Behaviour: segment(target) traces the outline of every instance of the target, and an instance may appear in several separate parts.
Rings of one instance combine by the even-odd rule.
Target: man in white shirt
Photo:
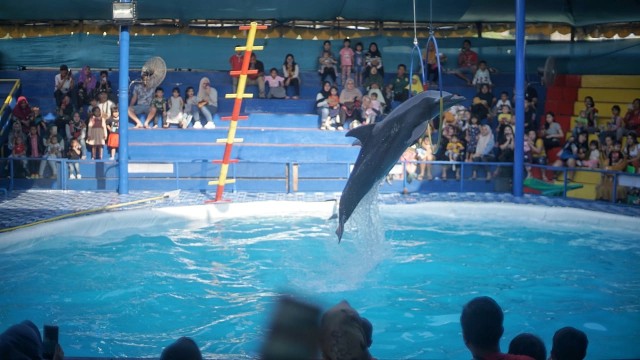
[[[75,91],[75,82],[71,72],[66,65],[61,65],[59,74],[55,75],[55,82],[54,95],[56,102],[56,106],[60,108],[62,100],[67,93],[71,98],[72,104],[75,108],[77,104],[77,99]]]

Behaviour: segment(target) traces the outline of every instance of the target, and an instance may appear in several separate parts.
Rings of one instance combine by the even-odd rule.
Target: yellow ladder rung
[[[240,96],[237,95],[239,94],[227,94],[226,93],[225,98],[229,99],[241,97],[242,98],[253,98],[253,94],[240,94]]]
[[[220,138],[216,140],[216,143],[225,143],[227,142],[227,138]],[[243,142],[243,138],[234,138],[233,143],[241,143]]]
[[[234,48],[236,49],[234,50],[239,51],[243,51],[247,50],[247,46],[238,46]],[[264,47],[262,46],[254,46],[253,45],[252,50],[263,50]]]
[[[219,181],[217,180],[213,180],[208,182],[208,185],[219,185]],[[236,182],[236,180],[234,179],[226,179],[225,182],[225,184],[232,184]]]

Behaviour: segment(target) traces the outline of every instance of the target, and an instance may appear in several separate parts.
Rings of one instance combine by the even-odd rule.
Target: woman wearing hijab
[[[364,74],[365,77],[369,76],[371,67],[376,67],[378,72],[380,76],[384,77],[384,69],[382,61],[382,56],[378,48],[377,43],[373,42],[369,44],[369,49],[365,55],[365,60],[366,66]]]
[[[90,67],[87,65],[83,67],[83,68],[79,75],[78,80],[78,107],[89,104],[91,99],[95,98],[95,91],[97,83],[97,79],[96,78],[91,71]]]
[[[421,81],[420,76],[414,74],[412,77],[411,84],[408,85],[407,88],[412,97],[424,91],[424,89]]]
[[[341,106],[340,115],[340,120],[348,129],[351,122],[354,121],[358,122],[361,118],[360,107],[363,95],[359,89],[355,87],[355,83],[353,79],[349,78],[346,82],[346,85],[340,94],[340,102]],[[339,131],[342,127],[338,127]]]
[[[194,128],[203,128],[199,115],[202,114],[206,119],[206,123],[204,124],[204,128],[209,129],[214,129],[215,125],[212,117],[217,113],[218,104],[217,95],[217,90],[211,86],[209,78],[204,77],[200,80],[199,89],[197,95],[197,104],[199,111],[194,113]]]
[[[19,122],[22,128],[22,130],[25,134],[29,132],[29,128],[31,120],[33,116],[33,113],[25,96],[20,96],[17,101],[17,105],[13,109],[12,115],[15,121]]]
[[[476,146],[476,152],[473,154],[472,159],[473,162],[491,162],[495,161],[495,157],[493,154],[493,150],[495,143],[493,134],[488,124],[482,124],[481,129],[477,145]],[[491,172],[489,166],[485,167],[486,176],[486,180],[489,181],[491,180]],[[472,179],[475,179],[477,175],[477,167],[473,166]]]
[[[318,126],[320,128],[323,122],[329,115],[329,106],[327,100],[330,94],[331,84],[329,81],[325,81],[322,86],[321,90],[319,92],[316,97],[316,106],[319,117]]]

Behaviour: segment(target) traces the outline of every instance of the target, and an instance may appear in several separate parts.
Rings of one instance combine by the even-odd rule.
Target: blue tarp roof
[[[211,19],[216,20],[275,20],[279,21],[302,20],[326,21],[341,18],[347,20],[413,21],[413,0],[336,0],[314,1],[284,0],[190,0],[186,1],[164,0],[138,0],[138,19],[176,19],[184,21]],[[527,22],[558,23],[579,26],[614,23],[640,22],[640,0],[528,0],[526,6]],[[110,20],[112,1],[108,0],[68,0],[62,1],[40,0],[0,1],[0,21],[18,21]],[[446,23],[457,22],[514,22],[515,0],[432,0],[432,17],[434,22]],[[430,17],[430,3],[426,0],[416,0],[417,21],[428,21]]]

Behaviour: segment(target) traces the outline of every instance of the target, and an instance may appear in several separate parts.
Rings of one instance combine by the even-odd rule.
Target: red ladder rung
[[[249,25],[244,25],[239,27],[240,30],[250,30],[251,28],[251,26]],[[257,25],[256,28],[258,30],[263,30],[268,28],[268,25]]]
[[[233,76],[238,76],[242,74],[242,70],[232,70],[234,71],[230,71],[230,75]],[[258,71],[254,69],[252,70],[248,70],[243,74],[252,75],[257,74],[258,72]]]
[[[224,163],[223,160],[212,160],[212,163],[215,164],[222,164]],[[229,159],[228,163],[238,163],[239,160],[237,159]]]
[[[237,119],[233,119],[233,117],[231,116],[226,116],[219,118],[223,121],[238,120],[248,120],[248,116],[238,116]]]

